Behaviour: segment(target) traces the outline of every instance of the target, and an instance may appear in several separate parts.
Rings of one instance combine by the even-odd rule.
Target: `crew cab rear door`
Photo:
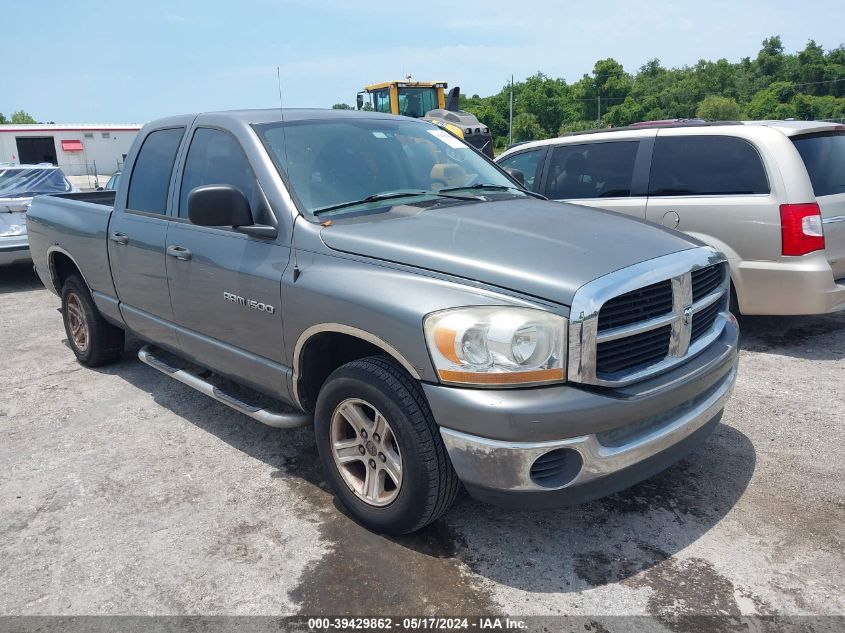
[[[821,211],[825,241],[825,251],[829,263],[837,280],[845,278],[845,128],[835,130],[791,137],[802,158],[810,178],[815,196]]]
[[[108,232],[108,253],[112,276],[120,303],[121,314],[128,327],[145,338],[175,348],[176,339],[165,264],[166,236],[170,222],[168,216],[170,193],[172,189],[173,170],[186,128],[185,124],[162,127],[147,133],[137,154],[131,158],[132,171],[127,186],[119,188]]]
[[[269,239],[247,235],[230,227],[211,227],[194,225],[189,221],[187,200],[191,190],[202,185],[221,184],[235,186],[245,194],[257,224],[275,224],[268,202],[239,140],[229,130],[199,125],[191,133],[185,160],[178,176],[179,194],[175,201],[175,216],[167,238],[166,266],[175,321],[179,326],[178,339],[180,348],[185,356],[224,375],[235,377],[240,381],[283,398],[287,398],[287,374],[281,316],[281,279],[290,255],[286,231],[280,229],[280,239]]]

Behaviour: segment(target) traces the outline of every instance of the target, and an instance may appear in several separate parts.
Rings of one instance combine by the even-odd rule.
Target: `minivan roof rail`
[[[742,125],[741,121],[708,121],[700,119],[670,119],[672,120],[647,121],[634,123],[627,126],[608,128],[598,128],[590,130],[576,131],[560,135],[558,137],[563,137],[606,132],[619,132],[643,129],[666,128],[689,127],[726,126],[727,125]]]

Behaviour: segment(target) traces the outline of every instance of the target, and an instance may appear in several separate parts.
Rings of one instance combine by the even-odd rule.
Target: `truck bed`
[[[33,261],[42,279],[49,279],[50,255],[56,251],[70,257],[85,276],[85,280],[92,290],[113,297],[115,293],[108,262],[107,241],[107,232],[116,192],[109,191],[37,196],[34,200],[27,214],[28,235]]]

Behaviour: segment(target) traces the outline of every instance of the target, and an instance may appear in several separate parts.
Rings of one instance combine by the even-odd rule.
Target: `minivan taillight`
[[[821,250],[825,247],[820,210],[817,203],[806,203],[802,204],[785,204],[780,206],[782,237],[782,255],[787,256],[800,256],[817,250]]]

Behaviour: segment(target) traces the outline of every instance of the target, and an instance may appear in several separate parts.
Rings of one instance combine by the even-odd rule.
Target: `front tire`
[[[102,316],[94,303],[87,286],[78,275],[69,275],[63,285],[61,295],[63,320],[69,344],[78,361],[87,367],[96,367],[112,363],[119,359],[124,347],[124,331],[108,323]]]
[[[435,520],[445,513],[457,495],[459,483],[428,405],[417,383],[400,367],[387,357],[375,356],[350,362],[340,367],[329,376],[318,397],[315,415],[315,431],[320,459],[327,478],[335,493],[357,521],[375,531],[390,534],[402,534],[412,532]]]

